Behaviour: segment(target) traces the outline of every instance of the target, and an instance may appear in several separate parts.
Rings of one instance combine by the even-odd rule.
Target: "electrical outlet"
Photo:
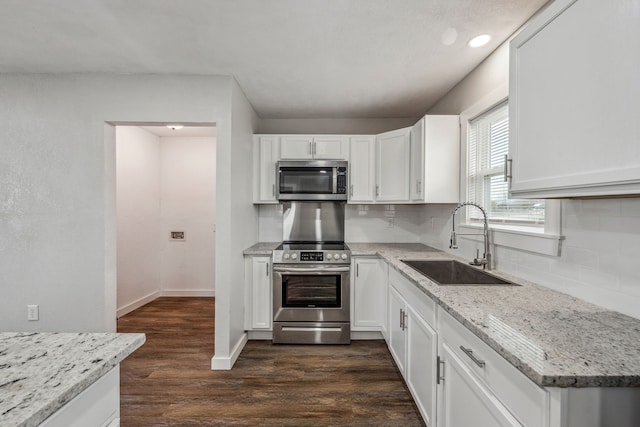
[[[388,218],[387,219],[387,228],[393,228],[395,225],[395,218],[391,217],[390,217]]]
[[[39,319],[39,306],[37,305],[28,305],[27,308],[27,320],[30,321],[38,321]]]

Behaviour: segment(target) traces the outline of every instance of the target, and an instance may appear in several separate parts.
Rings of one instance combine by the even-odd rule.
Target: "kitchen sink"
[[[520,286],[509,281],[505,280],[472,266],[453,260],[400,260],[404,263],[419,272],[439,285],[456,286],[480,286],[491,285],[514,286]]]

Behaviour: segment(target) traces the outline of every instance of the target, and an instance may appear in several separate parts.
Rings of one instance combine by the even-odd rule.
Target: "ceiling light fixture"
[[[166,127],[172,130],[178,130],[183,128],[185,126],[178,124],[168,124],[170,125],[166,125]]]
[[[478,47],[484,46],[485,45],[491,40],[491,36],[487,34],[482,34],[484,35],[479,35],[473,38],[468,42],[468,46],[473,48]]]

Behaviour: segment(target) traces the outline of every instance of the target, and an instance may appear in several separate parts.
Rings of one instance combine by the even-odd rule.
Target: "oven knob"
[[[284,259],[289,259],[290,257],[291,256],[287,253],[284,254]]]
[[[332,254],[327,254],[327,259],[330,260],[334,257],[333,256]]]
[[[347,254],[345,253],[344,252],[341,256],[342,260],[346,260],[347,258]]]
[[[292,253],[294,254],[291,254],[291,259],[295,260],[298,257],[296,253]]]

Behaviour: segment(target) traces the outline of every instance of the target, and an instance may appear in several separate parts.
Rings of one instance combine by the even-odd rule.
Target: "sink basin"
[[[480,286],[489,285],[520,286],[498,277],[472,266],[453,260],[430,260],[426,261],[420,260],[400,260],[404,263],[440,285],[455,286]]]

